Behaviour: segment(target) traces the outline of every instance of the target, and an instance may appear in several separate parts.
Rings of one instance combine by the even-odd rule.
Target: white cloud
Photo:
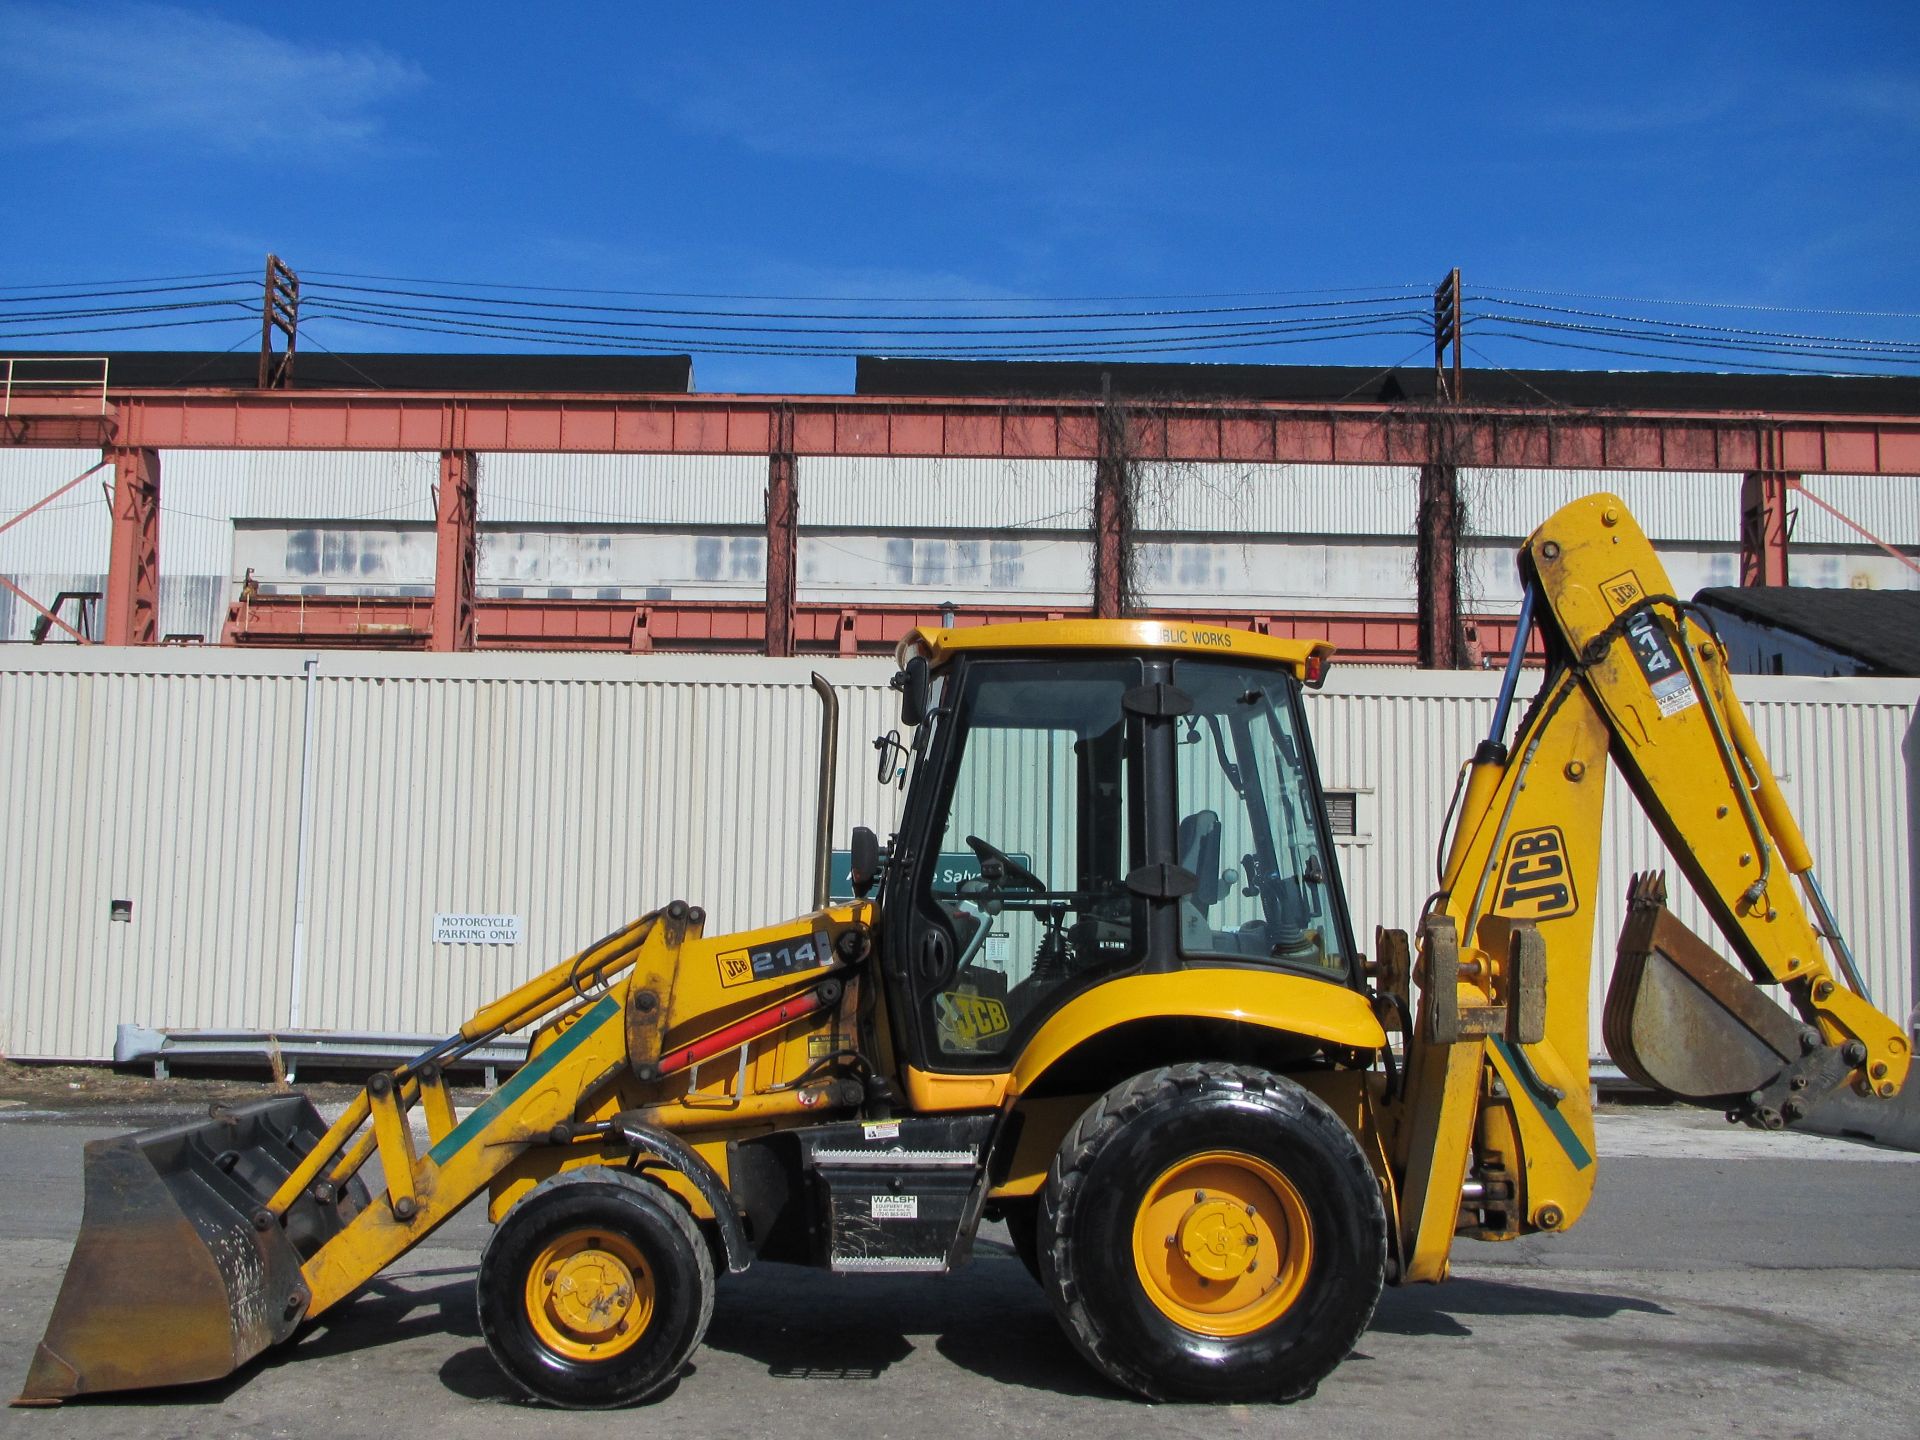
[[[58,143],[146,144],[231,154],[297,151],[304,154],[361,153],[383,140],[382,105],[425,84],[424,71],[374,46],[313,45],[282,38],[257,27],[170,6],[113,3],[87,7],[0,5],[0,143],[43,145]]]

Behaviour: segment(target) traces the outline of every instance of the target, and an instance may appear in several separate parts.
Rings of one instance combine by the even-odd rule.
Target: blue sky
[[[1459,264],[1469,285],[1630,297],[1641,311],[1816,333],[1920,338],[1920,70],[1920,7],[1908,4],[1486,5],[1459,19],[1432,5],[1126,4],[567,6],[37,4],[0,0],[0,160],[6,179],[0,286],[256,270],[271,249],[300,270],[607,290],[825,297],[935,297],[965,308],[1078,296],[1227,294],[1426,285]],[[851,386],[850,360],[700,354],[702,390],[840,390]],[[1170,357],[1390,364],[1422,349],[1417,338],[1379,334],[1340,342]],[[249,332],[239,316],[204,328],[17,342],[59,348],[224,348]],[[325,318],[310,333],[331,349],[516,349],[500,341],[417,335]],[[1479,356],[1511,366],[1658,365],[1485,336]],[[1691,312],[1650,306],[1656,300],[1714,300],[1785,311]]]

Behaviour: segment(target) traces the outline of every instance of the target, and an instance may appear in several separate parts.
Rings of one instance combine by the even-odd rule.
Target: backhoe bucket
[[[1603,1035],[1608,1051],[1629,1079],[1689,1103],[1716,1108],[1739,1108],[1808,1052],[1802,1038],[1805,1027],[1766,996],[1746,975],[1718,955],[1666,909],[1664,877],[1652,874],[1635,877],[1629,893],[1629,915],[1619,939],[1616,963],[1603,1014]]]
[[[1666,910],[1664,879],[1654,874],[1635,876],[1603,1017],[1603,1035],[1609,1051],[1629,1079],[1688,1103],[1727,1110],[1731,1116],[1774,1130],[1789,1125],[1808,1132],[1866,1140],[1906,1151],[1920,1151],[1920,1084],[1908,1083],[1897,1098],[1862,1097],[1846,1083],[1853,1070],[1843,1052],[1775,1003],[1743,973],[1716,953]]]
[[[304,1194],[280,1221],[263,1208],[280,1184],[326,1131],[311,1102],[294,1095],[231,1108],[216,1106],[207,1121],[154,1129],[85,1146],[83,1221],[53,1313],[16,1403],[51,1403],[82,1394],[216,1380],[292,1334],[309,1303],[300,1265],[367,1203],[365,1189],[356,1180],[328,1204]]]

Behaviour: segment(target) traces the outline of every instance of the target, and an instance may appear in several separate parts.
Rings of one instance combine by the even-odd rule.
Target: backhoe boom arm
[[[1493,733],[1467,768],[1459,813],[1418,937],[1419,1006],[1402,1094],[1389,1098],[1407,1279],[1442,1279],[1456,1232],[1494,1240],[1573,1224],[1591,1197],[1594,1153],[1588,1067],[1588,998],[1606,766],[1614,762],[1751,980],[1781,987],[1800,1018],[1796,1023],[1666,914],[1657,880],[1637,881],[1615,994],[1609,1002],[1608,1039],[1624,1069],[1663,1084],[1659,1051],[1692,1049],[1708,1074],[1750,1077],[1680,1094],[1773,1127],[1796,1118],[1823,1093],[1841,1085],[1886,1099],[1898,1093],[1911,1060],[1907,1035],[1872,1004],[1815,876],[1812,855],[1734,692],[1718,638],[1692,605],[1677,599],[1654,551],[1618,497],[1598,493],[1563,507],[1528,539],[1519,557],[1531,615],[1537,614],[1549,656],[1545,679],[1508,745],[1504,693]],[[1633,1035],[1653,1035],[1646,1058],[1633,1052]]]

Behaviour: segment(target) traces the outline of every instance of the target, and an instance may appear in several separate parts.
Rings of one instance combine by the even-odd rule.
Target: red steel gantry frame
[[[109,643],[142,644],[157,640],[161,449],[417,450],[440,454],[436,591],[430,603],[406,597],[256,597],[236,606],[229,638],[270,643],[411,645],[422,648],[685,648],[854,653],[886,649],[910,625],[940,622],[937,606],[822,606],[797,603],[798,456],[1054,458],[1096,461],[1096,615],[1117,609],[1115,495],[1122,467],[1101,463],[1102,401],[1073,399],[197,390],[110,391],[104,416],[95,396],[43,394],[5,418],[0,444],[100,446],[114,467],[112,553],[105,622]],[[1286,463],[1712,472],[1743,475],[1743,572],[1756,584],[1786,579],[1786,500],[1802,474],[1920,474],[1920,416],[1542,409],[1488,406],[1248,401],[1158,404],[1129,411],[1128,445],[1135,458],[1197,463]],[[481,600],[476,593],[477,452],[753,454],[768,457],[766,603]],[[1177,613],[1245,627],[1335,640],[1354,658],[1408,661],[1450,619],[1423,615]],[[967,607],[966,621],[1062,612]],[[1507,629],[1495,621],[1479,633],[1482,652],[1503,649]]]

